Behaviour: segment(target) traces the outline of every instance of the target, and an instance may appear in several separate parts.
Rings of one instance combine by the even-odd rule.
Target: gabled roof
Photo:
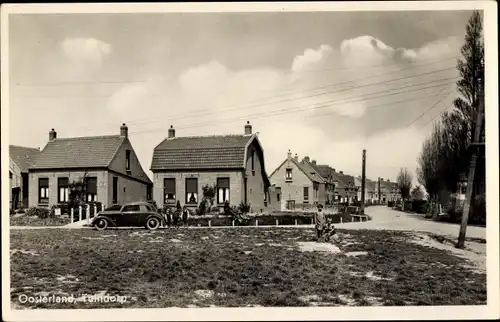
[[[304,171],[312,181],[320,183],[325,183],[326,181],[319,173],[315,168],[313,164],[309,162],[305,159],[303,159],[300,163]]]
[[[289,160],[302,172],[313,182],[315,182],[320,183],[325,181],[320,181],[321,177],[311,175],[310,170],[303,164],[294,158],[289,158],[291,159],[286,158],[271,174],[270,177],[271,177]]]
[[[113,159],[119,148],[124,141],[126,137],[117,135],[111,136],[78,137],[72,138],[57,138],[48,142],[31,169],[36,169],[89,168],[108,167]]]
[[[151,167],[152,171],[166,170],[215,169],[220,169],[245,168],[245,155],[248,145],[257,137],[254,135],[220,135],[218,136],[178,137],[168,138],[163,141],[154,149]]]
[[[40,149],[34,148],[26,147],[11,145],[9,145],[9,151],[10,159],[19,167],[21,172],[27,173],[29,168],[32,166],[41,153]]]
[[[326,180],[331,176],[333,179],[333,168],[327,165],[317,165],[311,164],[319,174],[322,177]]]

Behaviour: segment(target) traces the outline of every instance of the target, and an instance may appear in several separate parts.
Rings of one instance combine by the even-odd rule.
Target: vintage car
[[[104,230],[109,227],[145,227],[150,230],[154,230],[162,226],[165,226],[165,219],[158,211],[156,207],[146,202],[136,202],[132,203],[128,203],[123,205],[113,205],[98,213],[98,214],[89,225],[99,230]]]

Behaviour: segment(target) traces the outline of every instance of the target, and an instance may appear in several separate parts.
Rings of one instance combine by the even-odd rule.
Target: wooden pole
[[[361,188],[361,197],[360,214],[362,215],[364,214],[365,204],[365,191],[366,171],[366,151],[367,150],[363,149],[362,156],[362,169]]]
[[[381,194],[380,181],[380,177],[378,177],[378,188],[377,186],[378,192],[378,203],[380,206],[381,200]]]
[[[470,162],[465,201],[462,214],[462,220],[457,243],[456,248],[463,249],[465,245],[465,241],[467,225],[468,221],[473,190],[476,164],[478,156],[478,147],[480,139],[482,129],[484,101],[483,100],[485,95],[481,93],[479,100],[479,104],[478,109],[475,129],[474,134],[474,140],[472,141],[473,145],[471,146],[472,150],[472,154]]]

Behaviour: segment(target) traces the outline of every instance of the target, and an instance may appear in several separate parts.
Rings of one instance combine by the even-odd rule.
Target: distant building
[[[203,197],[203,186],[216,186],[216,205],[222,207],[227,200],[231,205],[238,205],[243,202],[250,205],[252,211],[256,212],[268,207],[270,182],[265,170],[263,149],[257,135],[252,133],[252,126],[247,122],[244,128],[245,134],[186,137],[176,137],[175,130],[172,126],[168,131],[168,137],[164,140],[154,149],[151,167],[154,177],[153,196],[159,206],[167,205],[174,206],[178,200],[183,205],[193,208],[198,206]]]
[[[29,197],[29,179],[28,170],[34,163],[41,152],[38,148],[34,148],[11,145],[9,147],[9,181],[10,185],[9,194],[10,209],[24,208],[28,207]]]
[[[377,186],[375,182],[369,179],[365,178],[365,202],[368,203],[374,203],[377,199],[377,191],[376,186]],[[357,191],[356,190],[357,197],[356,195],[357,200],[361,201],[362,187],[362,180],[361,176],[357,176],[356,178],[355,176],[355,184]]]
[[[310,207],[318,204],[324,200],[324,194],[320,197],[320,186],[325,184],[325,180],[308,164],[307,159],[303,162],[299,162],[298,156],[292,157],[292,153],[288,151],[287,157],[273,172],[270,176],[270,180],[275,189],[280,190],[279,200],[282,210],[291,210],[304,207]]]
[[[49,141],[29,171],[29,206],[48,206],[67,203],[69,198],[69,187],[72,182],[83,180],[85,185],[84,202],[100,202],[106,205],[123,203],[151,199],[151,193],[152,183],[144,171],[128,138],[128,128],[124,123],[120,128],[120,135],[65,138],[57,138],[57,133],[52,129],[49,134]]]
[[[388,179],[384,180],[383,178],[379,178],[377,186],[377,190],[380,191],[380,202],[383,203],[398,201],[401,197],[399,189],[397,183],[393,182],[392,182]]]

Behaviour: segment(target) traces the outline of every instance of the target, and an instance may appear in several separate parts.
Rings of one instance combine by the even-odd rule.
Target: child
[[[325,227],[325,216],[323,211],[322,210],[322,206],[321,203],[318,207],[317,211],[315,214],[315,224],[317,235],[318,241],[322,238],[323,234],[323,231]]]
[[[182,215],[182,219],[184,227],[187,227],[188,225],[188,220],[189,212],[186,206],[184,206],[183,209]]]
[[[325,231],[324,238],[325,236],[325,241],[328,242],[330,241],[330,238],[336,234],[335,228],[332,224],[332,220],[330,219],[328,219]]]

